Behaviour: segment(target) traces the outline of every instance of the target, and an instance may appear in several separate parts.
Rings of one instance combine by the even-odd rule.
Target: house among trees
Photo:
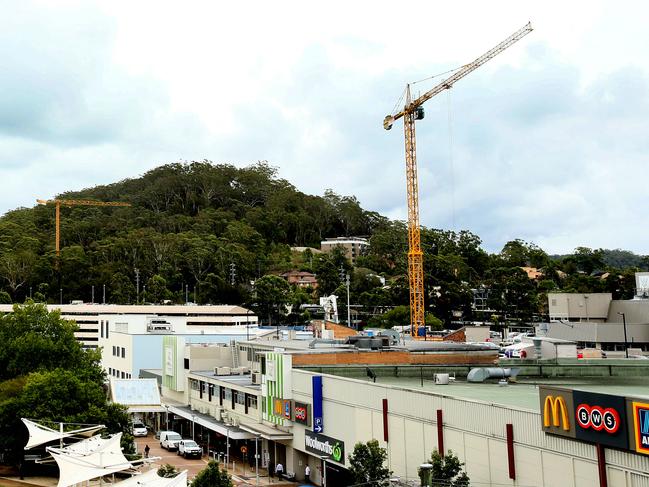
[[[297,287],[304,288],[311,287],[312,289],[316,289],[318,285],[316,275],[310,272],[294,270],[293,270],[280,274],[289,284],[299,286]]]

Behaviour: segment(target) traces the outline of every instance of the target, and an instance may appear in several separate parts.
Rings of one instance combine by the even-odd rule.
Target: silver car
[[[140,422],[137,422],[133,424],[132,429],[133,436],[138,437],[145,437],[148,435],[148,431],[147,426]]]

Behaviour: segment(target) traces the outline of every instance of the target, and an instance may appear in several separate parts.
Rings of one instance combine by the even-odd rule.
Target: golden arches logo
[[[545,397],[543,412],[543,423],[544,427],[548,427],[553,426],[557,427],[561,426],[563,430],[568,431],[570,430],[570,422],[567,405],[564,398],[560,396],[555,397],[551,395]]]

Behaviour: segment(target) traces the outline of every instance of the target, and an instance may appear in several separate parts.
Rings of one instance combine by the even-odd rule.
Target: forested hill
[[[285,267],[290,257],[288,246],[318,246],[323,238],[336,236],[371,235],[375,229],[387,223],[387,219],[376,213],[363,210],[355,197],[345,197],[328,190],[323,197],[304,194],[286,181],[277,177],[276,170],[263,161],[244,168],[204,161],[200,162],[168,164],[152,170],[140,177],[80,191],[61,194],[56,198],[130,202],[133,207],[61,207],[61,272],[65,302],[74,299],[90,300],[89,291],[94,284],[99,298],[101,286],[108,284],[110,301],[129,301],[123,293],[133,296],[134,268],[138,268],[143,286],[151,276],[163,276],[169,289],[181,289],[187,284],[192,292],[195,283],[210,280],[204,287],[222,291],[226,282],[245,283],[271,269]],[[0,219],[0,254],[3,258],[1,289],[6,290],[15,302],[37,291],[58,303],[58,279],[54,270],[54,206],[48,205],[9,212]]]
[[[409,303],[407,268],[407,225],[362,209],[355,197],[344,197],[327,190],[323,197],[306,195],[281,178],[271,166],[262,162],[243,168],[205,161],[161,166],[137,178],[81,191],[61,194],[57,198],[129,202],[131,207],[74,206],[61,208],[61,253],[56,270],[54,206],[48,205],[12,211],[0,218],[0,302],[22,302],[28,297],[53,303],[83,300],[101,302],[105,288],[107,303],[164,302],[196,301],[200,304],[249,304],[266,319],[283,319],[284,306],[318,302],[318,297],[332,293],[345,296],[344,274],[351,275],[350,302],[369,319],[380,311]],[[615,298],[632,298],[635,284],[634,271],[648,269],[649,257],[624,252],[578,247],[573,254],[552,259],[538,246],[517,239],[506,243],[498,254],[488,254],[481,246],[481,238],[470,232],[421,228],[426,311],[448,323],[460,316],[465,320],[533,320],[547,311],[547,292],[611,292]],[[318,247],[323,237],[370,236],[369,252],[357,258],[354,269],[341,251],[324,254],[290,251],[292,246]],[[294,269],[316,273],[318,289],[293,288],[275,274]],[[402,307],[395,316],[397,322],[408,322],[408,311]],[[294,322],[309,320],[293,311]],[[539,269],[529,273],[523,267]],[[485,312],[475,312],[478,304]]]

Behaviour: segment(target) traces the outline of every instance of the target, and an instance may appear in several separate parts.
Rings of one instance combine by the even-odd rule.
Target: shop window
[[[239,391],[235,391],[235,400],[236,404],[245,405],[245,393]]]

